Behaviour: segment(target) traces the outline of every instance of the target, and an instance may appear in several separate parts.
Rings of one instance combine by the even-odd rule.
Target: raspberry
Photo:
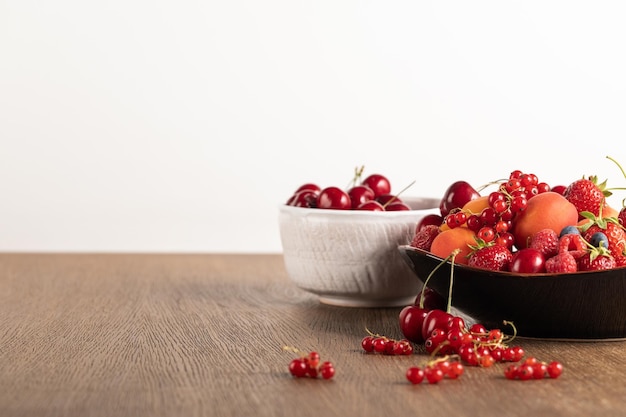
[[[563,251],[552,257],[546,260],[545,264],[546,272],[549,273],[569,273],[578,271],[576,259],[571,253],[567,251]]]
[[[433,240],[440,232],[439,226],[434,225],[428,225],[423,227],[420,231],[416,232],[411,242],[410,246],[429,251]]]
[[[532,236],[528,247],[541,251],[540,252],[544,255],[546,259],[552,257],[558,253],[559,239],[558,234],[553,230],[548,228],[539,231]]]
[[[582,253],[586,252],[586,245],[584,240],[582,236],[578,234],[566,234],[559,239],[558,244],[558,253],[569,251],[573,251],[578,253]]]

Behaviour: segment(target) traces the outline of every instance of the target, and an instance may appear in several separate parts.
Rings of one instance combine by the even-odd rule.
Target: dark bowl
[[[488,327],[506,329],[503,320],[514,322],[518,336],[557,339],[598,340],[626,338],[626,267],[611,270],[562,274],[520,274],[487,270],[456,264],[454,268],[451,305],[455,308]],[[425,251],[404,244],[399,250],[420,281],[424,282],[430,273],[444,260]],[[447,298],[449,290],[451,264],[447,262],[437,270],[429,281],[428,286]]]

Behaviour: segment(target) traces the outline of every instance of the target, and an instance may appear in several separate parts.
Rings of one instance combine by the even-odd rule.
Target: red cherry
[[[351,209],[351,201],[349,195],[344,191],[337,187],[332,186],[321,190],[317,198],[317,207],[321,209],[330,209],[347,210]]]
[[[306,183],[297,188],[295,192],[296,193],[297,193],[304,190],[310,190],[315,192],[318,193],[322,190],[321,189],[317,184],[311,183]]]
[[[423,302],[422,307],[427,310],[433,310],[437,309],[441,310],[445,310],[446,306],[446,300],[436,291],[429,287],[424,287],[418,294],[414,303],[416,306],[420,306],[421,300],[423,295]]]
[[[552,191],[557,193],[563,195],[567,187],[568,186],[562,185],[555,185],[557,186],[553,186],[550,191]]]
[[[348,194],[351,200],[352,208],[353,210],[362,204],[369,201],[374,200],[375,196],[374,192],[368,187],[363,185],[358,185],[353,187],[348,190]]]
[[[288,200],[287,204],[293,206],[299,207],[314,208],[316,207],[318,194],[314,191],[309,189],[303,189],[295,194]]]
[[[382,204],[374,200],[372,200],[363,203],[356,208],[356,210],[375,211],[385,211],[385,209]]]
[[[403,307],[399,315],[399,326],[405,338],[414,343],[423,343],[425,339],[422,334],[423,321],[429,311],[429,310],[413,305]]]
[[[513,254],[513,257],[509,267],[511,272],[520,273],[540,273],[545,272],[545,257],[539,250],[532,248],[525,248],[519,250]]]
[[[463,207],[466,203],[481,196],[470,184],[464,181],[457,181],[450,185],[444,194],[440,203],[440,212],[442,217],[445,217],[454,209]]]
[[[381,196],[381,195],[390,193],[391,187],[389,180],[385,176],[378,174],[371,174],[362,181],[362,185],[366,185],[373,190],[376,196]]]
[[[428,214],[421,219],[416,226],[416,232],[418,232],[424,228],[426,226],[431,225],[440,226],[443,222],[443,217],[437,214]]]
[[[384,206],[386,211],[408,211],[412,209],[406,204],[400,201],[395,201],[391,203],[385,206]]]
[[[426,316],[423,321],[422,328],[422,337],[426,340],[432,333],[436,329],[440,329],[447,330],[449,321],[452,315],[442,310],[430,310]]]
[[[383,205],[393,202],[399,201],[403,201],[398,197],[390,193],[385,193],[387,194],[380,195],[376,197],[376,201],[380,202]]]

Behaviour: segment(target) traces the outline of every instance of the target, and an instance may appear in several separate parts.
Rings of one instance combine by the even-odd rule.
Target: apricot
[[[462,210],[469,214],[467,215],[475,214],[477,215],[481,213],[485,208],[489,207],[489,203],[488,200],[489,196],[488,195],[482,196],[470,201],[463,206]]]
[[[435,255],[444,258],[448,257],[453,251],[457,249],[460,251],[455,258],[455,263],[460,264],[467,264],[468,260],[467,257],[472,250],[469,245],[476,245],[475,233],[465,227],[457,227],[452,229],[448,229],[441,232],[436,236],[431,245],[430,252]]]
[[[466,213],[468,217],[473,214],[479,215],[483,210],[485,208],[489,207],[488,196],[480,196],[466,203],[460,210]],[[450,230],[450,227],[443,221],[440,227],[440,231]],[[467,227],[467,225],[465,224],[460,227]]]
[[[609,218],[609,217],[617,219],[619,215],[619,211],[611,207],[607,204],[606,203],[602,209],[601,217],[604,218]],[[577,226],[582,226],[588,223],[592,221],[579,215],[579,220],[577,224]]]
[[[529,199],[526,209],[517,215],[514,220],[513,231],[515,241],[515,245],[518,249],[527,248],[530,237],[542,229],[551,229],[558,233],[566,226],[578,224],[578,212],[575,206],[560,194],[553,192],[546,192],[537,195]]]

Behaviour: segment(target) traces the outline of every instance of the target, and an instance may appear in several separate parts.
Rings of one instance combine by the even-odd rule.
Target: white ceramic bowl
[[[382,307],[403,306],[413,303],[422,285],[399,252],[397,246],[409,244],[415,232],[416,225],[426,214],[439,213],[440,198],[405,197],[401,199],[410,206],[413,210],[387,212],[306,208],[281,205],[279,212],[280,233],[286,270],[292,281],[300,288],[318,295],[322,303],[341,306],[360,307]]]

